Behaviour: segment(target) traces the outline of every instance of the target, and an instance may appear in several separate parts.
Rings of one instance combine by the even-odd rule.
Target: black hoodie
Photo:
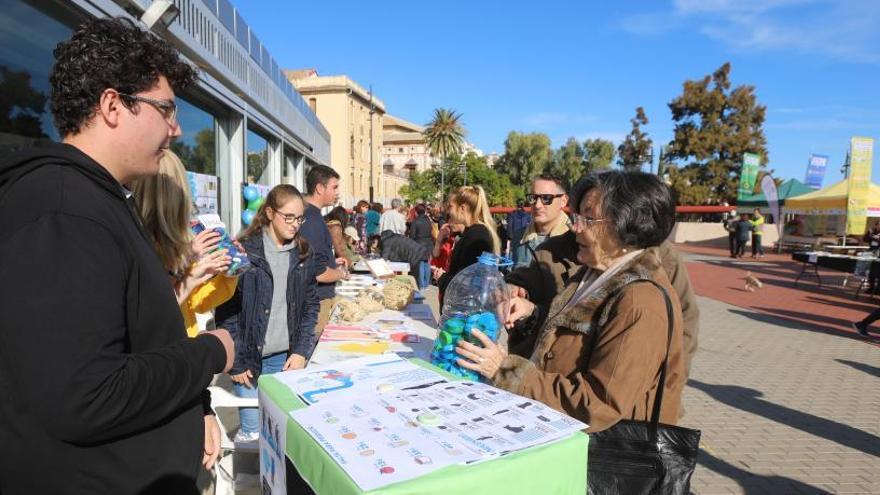
[[[13,153],[0,163],[0,277],[4,288],[0,301],[0,491],[5,495],[21,493],[193,493],[204,441],[202,394],[214,374],[222,371],[226,356],[221,342],[210,335],[187,340],[183,319],[166,274],[120,184],[104,168],[73,146],[59,144]]]

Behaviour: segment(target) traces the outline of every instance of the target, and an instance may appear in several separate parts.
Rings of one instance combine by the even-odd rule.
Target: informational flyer
[[[218,178],[215,176],[191,172],[187,172],[187,178],[190,191],[190,195],[198,215],[207,214],[214,214],[218,213]]]
[[[261,408],[260,413],[261,426],[259,440],[260,477],[261,493],[266,494],[281,494],[286,493],[286,481],[285,458],[287,417],[275,403],[264,396],[263,391],[259,390]]]
[[[381,395],[349,395],[346,402],[322,403],[291,412],[291,417],[305,429],[346,472],[361,489],[366,491],[420,476],[449,465],[476,462],[561,439],[588,426],[535,401],[479,383],[460,381],[434,384]]]
[[[325,366],[309,367],[304,369],[279,373],[274,376],[288,387],[308,404],[314,404],[320,401],[328,401],[338,397],[348,401],[357,396],[373,396],[432,383],[446,382],[446,378],[438,373],[414,364],[407,360],[393,353],[384,354],[354,359]]]

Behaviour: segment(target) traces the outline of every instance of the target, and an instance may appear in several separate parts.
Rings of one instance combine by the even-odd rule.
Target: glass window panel
[[[235,11],[229,0],[218,0],[219,17],[224,26],[228,29],[230,33],[236,33],[235,19],[236,21]],[[244,45],[246,48],[246,41]]]
[[[250,48],[249,50],[251,58],[259,64],[260,64],[261,60],[261,44],[259,40],[255,34],[252,31],[250,34]]]
[[[248,25],[237,10],[235,13],[235,34],[236,38],[242,46],[247,50],[249,46],[249,39],[250,33]]]
[[[268,140],[253,130],[248,129],[247,134],[247,153],[245,177],[247,183],[256,183],[270,186],[268,172],[269,145]]]
[[[82,20],[82,15],[62,7],[36,8],[28,2],[15,2],[3,1],[0,10],[0,60],[0,152],[33,145],[52,140],[57,142],[60,138],[53,122],[48,100],[50,95],[49,74],[54,61],[53,51],[57,43],[70,37],[73,26]]]
[[[178,96],[176,100],[178,107],[178,120],[183,134],[172,143],[171,148],[180,158],[188,171],[211,175],[217,175],[216,166],[216,119],[212,114],[194,105],[185,99]]]
[[[203,3],[208,7],[210,11],[216,15],[217,15],[217,4],[216,0],[203,0]]]

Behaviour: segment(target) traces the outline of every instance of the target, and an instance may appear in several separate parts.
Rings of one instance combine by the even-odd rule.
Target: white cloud
[[[707,37],[721,43],[734,51],[753,51],[786,50],[861,63],[880,63],[880,1],[871,0],[675,0],[670,12],[637,14],[631,15],[620,22],[620,28],[631,33],[641,35],[658,35],[672,29],[693,29]]]

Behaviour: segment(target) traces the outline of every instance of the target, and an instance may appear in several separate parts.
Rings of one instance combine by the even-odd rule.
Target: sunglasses
[[[557,198],[564,196],[565,194],[559,193],[561,194],[527,194],[526,197],[527,202],[531,205],[535,205],[539,199],[539,197],[544,206],[549,205]]]

